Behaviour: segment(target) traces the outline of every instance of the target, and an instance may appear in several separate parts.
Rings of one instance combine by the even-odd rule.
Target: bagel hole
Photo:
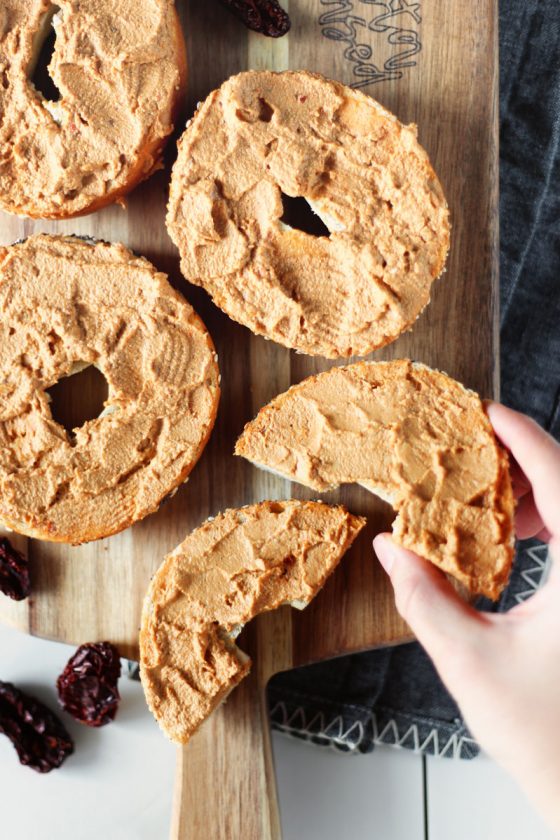
[[[56,31],[53,25],[53,19],[55,14],[60,11],[58,6],[52,5],[44,15],[34,41],[33,49],[34,57],[32,66],[30,70],[30,80],[37,91],[49,102],[57,102],[61,99],[60,92],[56,86],[49,72],[48,68],[54,52],[56,39]]]
[[[282,193],[281,196],[283,208],[283,213],[279,221],[291,228],[299,230],[313,236],[319,237],[330,236],[330,231],[318,215],[314,212],[305,198],[301,197],[292,197]]]
[[[105,403],[108,398],[109,390],[107,381],[102,373],[95,367],[87,363],[80,363],[87,365],[77,372],[61,379],[46,391],[50,399],[51,414],[54,420],[66,430],[71,443],[75,442],[75,431],[81,427],[87,422],[96,419],[103,412]]]
[[[258,117],[260,121],[265,122],[270,122],[274,114],[274,109],[262,96],[259,100],[259,110]]]

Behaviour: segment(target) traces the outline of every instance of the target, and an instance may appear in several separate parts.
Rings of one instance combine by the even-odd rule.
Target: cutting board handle
[[[265,666],[270,661],[273,626],[268,616],[261,616],[247,628],[251,635],[250,644],[245,636],[242,648],[250,653],[253,662],[251,674],[232,693],[226,702],[209,718],[186,746],[179,748],[170,840],[281,840],[281,832],[266,699],[266,682],[270,673]]]

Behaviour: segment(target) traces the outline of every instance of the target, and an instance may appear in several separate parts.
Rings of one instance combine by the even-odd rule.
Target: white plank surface
[[[427,758],[427,796],[429,840],[554,840],[558,837],[547,828],[528,802],[524,795],[506,773],[486,756],[480,756],[473,761],[454,761],[431,757]]]
[[[43,776],[20,765],[8,739],[0,736],[0,837],[12,840],[97,840],[100,836],[116,840],[164,840],[168,834],[176,749],[165,740],[146,708],[139,683],[122,678],[120,687],[123,700],[115,723],[95,731],[73,722],[68,715],[60,713],[76,742],[76,752],[61,769]],[[348,756],[274,734],[273,739],[284,840],[424,840],[422,760],[409,752],[381,746],[366,756]],[[554,835],[546,828],[511,780],[486,757],[467,762],[428,758],[427,765],[428,840],[553,840]],[[54,682],[73,650],[68,646],[34,639],[0,625],[0,679],[13,681],[57,710]]]
[[[365,755],[347,755],[274,733],[273,742],[284,840],[377,840],[424,840],[424,826],[422,760],[420,756],[388,747],[380,747]]]
[[[15,751],[7,738],[0,736],[0,837],[6,840],[78,840],[162,840],[167,837],[170,814],[175,762],[175,747],[164,738],[146,706],[140,684],[122,677],[119,684],[122,700],[115,722],[96,730],[77,723],[63,711],[59,714],[75,741],[75,753],[58,769],[43,775],[19,764]],[[28,637],[12,629],[0,626],[0,679],[13,682],[45,703],[54,711],[59,711],[54,683],[73,651],[71,647]]]

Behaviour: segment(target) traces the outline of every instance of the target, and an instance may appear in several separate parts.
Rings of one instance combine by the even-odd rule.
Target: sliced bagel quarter
[[[390,503],[397,513],[393,526],[393,536],[403,547],[415,551],[461,582],[472,593],[496,599],[508,580],[513,554],[513,502],[507,454],[497,441],[479,396],[443,373],[404,359],[390,362],[359,363],[334,369],[307,379],[275,398],[245,428],[234,451],[254,464],[322,492],[349,483],[358,483]]]
[[[176,743],[186,743],[197,728],[249,672],[251,661],[235,644],[234,640],[244,625],[256,615],[288,603],[301,609],[312,600],[365,524],[364,518],[351,515],[343,507],[314,502],[286,501],[266,501],[248,507],[227,510],[196,529],[166,558],[152,580],[144,603],[140,636],[141,679],[148,705],[165,734]]]

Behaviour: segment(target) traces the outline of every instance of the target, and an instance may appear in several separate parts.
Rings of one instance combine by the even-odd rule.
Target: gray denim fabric
[[[501,340],[502,402],[529,414],[560,440],[560,0],[500,0],[500,204]],[[472,759],[479,748],[468,732],[456,704],[442,684],[430,660],[417,642],[392,648],[362,653],[276,675],[269,685],[269,705],[273,728],[307,740],[346,751],[369,752],[376,743],[387,743],[424,753]],[[519,544],[511,580],[496,609],[504,611],[533,594],[541,582],[547,559],[547,547],[531,539]],[[488,602],[480,608],[491,608]]]

